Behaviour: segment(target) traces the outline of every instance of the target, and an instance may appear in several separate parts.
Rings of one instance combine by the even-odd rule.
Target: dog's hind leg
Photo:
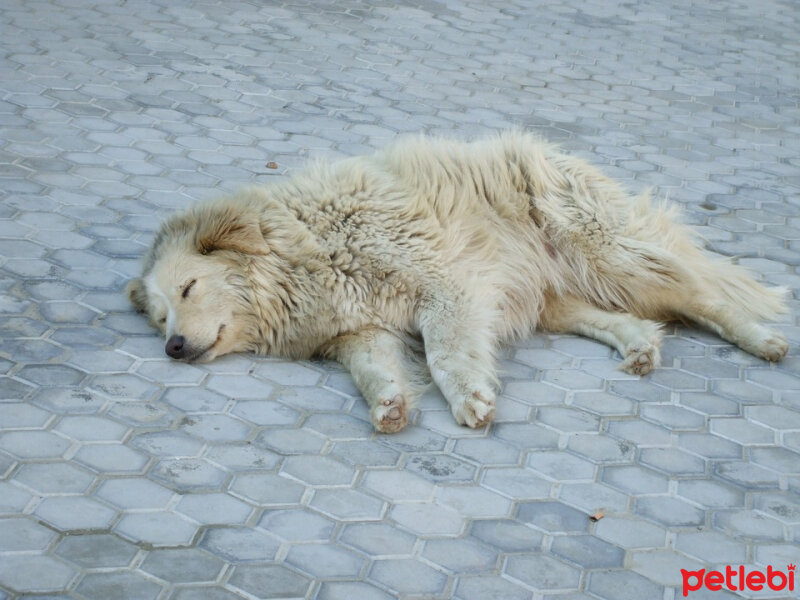
[[[479,303],[475,297],[452,290],[446,294],[439,293],[428,295],[421,302],[417,315],[419,328],[424,341],[426,358],[431,375],[450,405],[451,411],[458,423],[474,428],[483,426],[494,420],[496,391],[498,382],[494,368],[496,340],[492,325],[497,316],[491,306],[491,302]]]
[[[607,311],[594,306],[575,296],[556,297],[549,295],[540,318],[540,325],[545,329],[555,333],[574,333],[598,340],[616,349],[624,359],[619,368],[629,373],[643,375],[659,365],[660,359],[661,331],[658,323],[638,318],[628,313]]]
[[[775,319],[779,314],[786,312],[785,289],[767,287],[758,282],[743,268],[720,259],[708,256],[694,248],[678,247],[677,251],[687,265],[691,265],[691,276],[669,290],[665,290],[656,296],[662,298],[661,311],[667,315],[690,320],[707,328],[752,354],[770,361],[777,361],[783,358],[788,350],[788,342],[784,336],[763,325],[762,321]]]
[[[724,303],[716,303],[700,299],[691,302],[679,310],[681,315],[717,333],[722,338],[735,344],[747,352],[772,362],[780,361],[787,353],[789,346],[785,336],[763,325],[745,312],[730,304]]]
[[[385,433],[393,433],[402,430],[408,422],[408,414],[418,391],[415,386],[421,387],[415,377],[413,361],[409,355],[411,351],[399,337],[384,329],[370,328],[337,337],[322,350],[322,355],[340,361],[350,372],[356,385],[362,393],[370,409],[370,418],[376,430]]]

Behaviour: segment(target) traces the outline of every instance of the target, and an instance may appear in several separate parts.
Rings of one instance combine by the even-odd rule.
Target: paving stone
[[[738,486],[726,485],[722,482],[710,480],[687,479],[678,481],[677,494],[691,501],[704,506],[718,508],[732,508],[744,505],[744,493]]]
[[[554,451],[530,453],[527,464],[534,470],[551,479],[563,479],[576,481],[593,479],[596,467],[590,462],[564,452]],[[564,477],[567,473],[569,477]]]
[[[229,581],[232,586],[245,592],[260,598],[282,598],[305,597],[312,581],[308,577],[280,565],[242,565],[236,567]]]
[[[715,465],[714,470],[715,474],[725,480],[752,489],[763,489],[778,488],[780,485],[780,476],[774,471],[767,469],[755,464],[743,461],[720,461]]]
[[[17,590],[25,590],[32,593],[43,592],[53,592],[65,589],[76,575],[76,570],[56,559],[46,556],[29,556],[24,554],[4,556],[0,564],[0,583],[6,587]]]
[[[680,476],[701,475],[705,472],[706,466],[705,461],[698,457],[689,454],[677,448],[645,448],[640,451],[640,461],[644,464],[652,468],[666,473],[672,476]]]
[[[57,494],[82,493],[86,491],[95,479],[94,475],[84,469],[78,468],[69,463],[62,462],[46,463],[29,463],[21,466],[14,476],[15,481],[41,494]]]
[[[662,586],[632,571],[599,570],[592,573],[587,588],[590,592],[606,600],[632,600],[644,598],[655,598],[664,593]]]
[[[544,554],[530,554],[525,555],[513,555],[506,558],[505,572],[515,579],[538,590],[545,590],[549,591],[578,589],[580,572],[577,568]]]
[[[583,532],[587,530],[590,522],[589,515],[559,502],[527,502],[518,504],[517,519],[524,523],[528,523],[541,530],[552,533],[573,532]]]
[[[227,474],[204,460],[192,458],[178,458],[176,459],[164,459],[158,462],[152,470],[152,477],[177,491],[184,491],[210,489],[216,489],[226,480]]]
[[[639,494],[648,494],[668,491],[668,478],[649,469],[636,465],[632,466],[617,466],[605,468],[603,472],[603,481],[609,485],[628,493]]]
[[[270,470],[276,467],[280,461],[279,456],[271,451],[247,443],[240,445],[228,444],[209,448],[204,457],[213,464],[232,471],[263,470]]]
[[[85,576],[77,587],[76,592],[86,598],[94,600],[101,600],[112,597],[124,590],[126,598],[133,600],[155,600],[163,589],[160,585],[138,573],[127,571],[118,571],[114,572],[108,572],[90,573]]]
[[[230,489],[244,498],[263,505],[293,504],[299,501],[304,491],[304,486],[285,477],[275,474],[265,473],[267,474],[245,474],[237,475],[231,482]]]
[[[500,493],[511,498],[527,499],[546,498],[550,496],[552,484],[543,477],[529,469],[517,468],[486,468],[482,482],[483,486]]]
[[[122,516],[113,529],[117,533],[134,542],[143,542],[158,546],[184,546],[189,545],[196,532],[197,526],[170,511],[152,511],[154,512],[130,513]]]
[[[21,514],[33,497],[33,495],[5,481],[0,481],[0,514],[7,515]]]
[[[223,527],[207,529],[199,545],[212,553],[230,562],[253,561],[267,561],[273,559],[280,546],[279,540],[266,532],[248,527]]]
[[[0,553],[40,550],[45,550],[57,536],[54,532],[30,519],[26,518],[11,518],[0,520]]]
[[[224,493],[196,493],[184,495],[175,507],[175,510],[201,523],[214,525],[221,524],[240,524],[245,522],[253,510],[251,506]]]
[[[453,508],[463,515],[473,518],[499,518],[507,516],[512,512],[512,502],[498,494],[482,488],[467,488],[460,486],[442,486],[436,492],[436,498],[443,504]]]
[[[625,553],[622,549],[591,535],[581,535],[577,536],[559,536],[555,537],[551,546],[551,551],[556,555],[580,566],[585,569],[622,567]]]
[[[156,456],[171,457],[193,457],[199,455],[204,446],[203,442],[193,438],[183,433],[175,432],[167,430],[141,434],[132,438],[131,445],[140,448],[150,454]]]
[[[262,528],[279,537],[289,542],[310,541],[324,541],[330,539],[334,530],[333,522],[308,510],[300,509],[289,509],[285,510],[273,510],[264,512],[258,524]]]
[[[300,412],[290,407],[276,401],[260,400],[254,401],[238,401],[232,410],[233,414],[251,423],[258,425],[291,425],[296,423],[300,420],[301,416]]]
[[[654,550],[640,550],[631,552],[628,558],[631,570],[660,585],[676,587],[682,585],[682,575],[680,569],[692,571],[703,568],[703,562],[693,560],[681,553],[667,549],[658,549]]]
[[[476,467],[456,458],[442,454],[418,454],[410,458],[406,465],[406,469],[419,474],[423,477],[438,482],[466,482],[474,479]]]
[[[388,560],[377,560],[373,562],[369,572],[369,578],[390,589],[393,593],[401,595],[434,595],[442,592],[447,582],[446,575],[434,569],[417,559],[392,559]]]
[[[340,541],[367,554],[373,559],[382,557],[397,556],[410,556],[413,550],[416,539],[413,535],[397,529],[386,523],[374,522],[372,523],[354,523],[346,526],[340,536]]]
[[[4,420],[5,424],[9,429],[14,428],[25,429],[43,427],[52,416],[51,414],[32,405],[21,403],[7,403],[4,407]]]
[[[678,435],[678,446],[692,453],[700,456],[704,458],[719,459],[734,459],[741,458],[743,454],[743,449],[740,445],[733,442],[714,435],[710,435],[706,433],[686,433]]]
[[[149,552],[139,568],[145,572],[167,582],[176,583],[214,581],[226,563],[200,550],[193,549],[162,549]]]
[[[568,448],[574,452],[587,458],[594,463],[610,464],[619,463],[629,463],[634,460],[635,446],[629,442],[616,440],[606,436],[586,433],[571,435],[568,442]]]
[[[473,438],[471,439],[459,439],[452,450],[457,454],[468,459],[473,460],[485,465],[516,465],[519,460],[519,450],[502,443],[497,440],[482,438]]]
[[[639,446],[651,446],[666,445],[670,444],[670,433],[666,428],[642,421],[624,420],[626,421],[614,421],[609,423],[608,428],[608,433],[618,438],[626,441],[633,442]]]
[[[459,578],[454,597],[460,600],[469,600],[475,598],[503,598],[507,600],[526,600],[531,597],[531,593],[526,589],[507,580],[493,576],[464,576]]]
[[[725,512],[719,512],[714,515],[713,523],[716,528],[730,535],[748,539],[778,541],[783,541],[784,534],[782,524],[778,521],[762,514],[747,510],[736,510]]]
[[[317,456],[305,455],[287,457],[283,464],[282,472],[309,485],[315,486],[346,485],[352,482],[355,475],[355,469],[329,456]]]
[[[345,521],[368,521],[381,519],[385,509],[384,502],[374,497],[353,489],[322,489],[315,492],[310,504],[315,509],[338,520]]]
[[[193,598],[203,597],[206,600],[240,600],[241,596],[233,592],[217,587],[213,587],[209,585],[201,585],[199,586],[188,586],[179,588],[170,596],[170,600],[189,600]]]
[[[264,447],[282,454],[312,454],[319,453],[325,445],[325,440],[318,434],[299,429],[267,429],[258,435],[253,442],[256,446]]]
[[[53,497],[44,499],[36,508],[35,513],[40,519],[49,523],[56,528],[62,531],[79,530],[103,530],[108,528],[117,516],[117,511],[87,497],[73,496],[75,497]]]
[[[791,493],[767,493],[756,496],[754,504],[756,508],[771,517],[779,520],[785,523],[792,524],[800,522],[800,503],[795,495]]]
[[[773,442],[775,434],[773,430],[748,420],[741,418],[729,418],[727,419],[711,419],[710,424],[710,430],[717,435],[731,440],[740,444],[767,444]]]
[[[301,570],[312,575],[317,579],[340,578],[358,576],[367,561],[357,554],[338,545],[311,543],[293,546],[286,557],[287,562]]]
[[[409,472],[383,471],[374,470],[369,472],[364,476],[363,485],[366,489],[383,497],[392,502],[405,501],[424,501],[429,500],[433,497],[434,485],[429,481]]]
[[[624,514],[619,516],[609,515],[597,522],[595,529],[596,535],[621,547],[628,548],[656,548],[664,546],[667,531],[663,526],[650,523],[634,516]]]
[[[72,535],[64,537],[55,550],[55,554],[83,568],[101,568],[124,567],[129,565],[138,551],[137,547],[115,536],[108,534],[90,534],[88,535]]]
[[[448,535],[457,535],[463,530],[466,519],[451,508],[433,503],[405,503],[396,505],[392,508],[389,514],[390,518],[406,529],[419,535],[426,536],[435,535],[439,536]]]
[[[432,563],[439,565],[451,573],[463,574],[473,572],[480,572],[493,571],[498,561],[498,553],[489,548],[469,539],[439,539],[426,542],[421,556]]]
[[[19,458],[28,459],[61,458],[71,445],[68,440],[48,431],[10,431],[0,435],[0,449]]]
[[[686,531],[678,533],[675,544],[676,549],[707,563],[726,564],[744,564],[747,559],[747,545],[740,540],[711,531],[700,530],[702,531]]]
[[[372,424],[366,421],[351,417],[347,415],[335,414],[313,414],[304,422],[303,427],[316,432],[330,440],[362,440],[370,438],[374,431]]]
[[[680,499],[667,496],[640,497],[637,501],[637,512],[647,518],[667,526],[681,526],[702,525],[705,518],[704,511]]]
[[[626,511],[631,500],[629,496],[601,483],[590,483],[567,483],[562,485],[559,494],[559,500],[592,514],[598,510],[607,511]]]
[[[536,413],[538,421],[560,431],[568,432],[587,431],[596,431],[599,427],[599,418],[584,411],[563,407],[552,406],[539,408]]]
[[[321,373],[302,364],[282,362],[266,362],[259,367],[255,372],[255,374],[279,385],[313,386],[321,379]]]

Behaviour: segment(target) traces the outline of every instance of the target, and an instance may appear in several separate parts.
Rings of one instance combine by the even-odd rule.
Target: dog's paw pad
[[[644,375],[648,373],[659,364],[660,357],[658,349],[654,344],[642,344],[629,347],[627,350],[625,360],[620,364],[620,369],[628,373],[636,375]]]
[[[408,419],[408,413],[406,403],[404,398],[400,393],[391,398],[380,399],[378,404],[371,410],[371,417],[373,425],[379,432],[386,433],[394,433],[400,431],[407,425]]]
[[[475,391],[461,403],[459,407],[453,406],[453,413],[456,420],[459,424],[474,428],[485,426],[493,420],[495,412],[495,402],[493,393],[482,391]]]
[[[778,362],[788,354],[789,344],[785,336],[779,333],[770,331],[769,335],[760,343],[756,351],[757,355],[771,362]]]

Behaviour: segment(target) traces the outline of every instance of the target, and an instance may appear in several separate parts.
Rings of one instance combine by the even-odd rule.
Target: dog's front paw
[[[645,375],[660,364],[660,354],[657,346],[649,343],[643,343],[641,344],[631,345],[627,349],[625,358],[619,368],[627,373],[637,375]]]
[[[453,415],[458,423],[473,428],[485,426],[493,420],[495,412],[495,399],[494,394],[488,391],[475,391],[470,396],[466,397],[460,402],[451,405]]]
[[[754,354],[770,362],[777,362],[784,358],[788,352],[789,344],[785,336],[777,332],[765,328],[766,335],[754,347]]]
[[[383,433],[394,433],[403,429],[408,424],[408,410],[404,395],[398,394],[390,398],[382,399],[371,409],[371,420],[376,430]]]

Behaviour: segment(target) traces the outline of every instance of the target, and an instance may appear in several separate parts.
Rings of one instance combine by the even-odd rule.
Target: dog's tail
[[[788,291],[785,287],[768,287],[756,281],[746,268],[721,258],[704,256],[704,261],[698,265],[697,276],[707,285],[710,293],[720,299],[722,303],[736,308],[744,314],[756,320],[774,320],[780,315],[789,311],[786,302]]]
[[[658,304],[658,294],[648,294],[647,290],[682,289],[713,304],[727,306],[740,312],[743,317],[755,320],[773,320],[788,310],[786,303],[788,289],[781,287],[768,287],[758,282],[750,271],[727,258],[710,254],[702,248],[703,244],[696,232],[680,222],[680,209],[674,205],[652,204],[645,193],[634,204],[625,229],[629,236],[617,236],[617,253],[638,264],[641,269],[630,269],[636,273],[648,273],[641,282],[645,287],[637,286],[639,295],[649,296]]]

